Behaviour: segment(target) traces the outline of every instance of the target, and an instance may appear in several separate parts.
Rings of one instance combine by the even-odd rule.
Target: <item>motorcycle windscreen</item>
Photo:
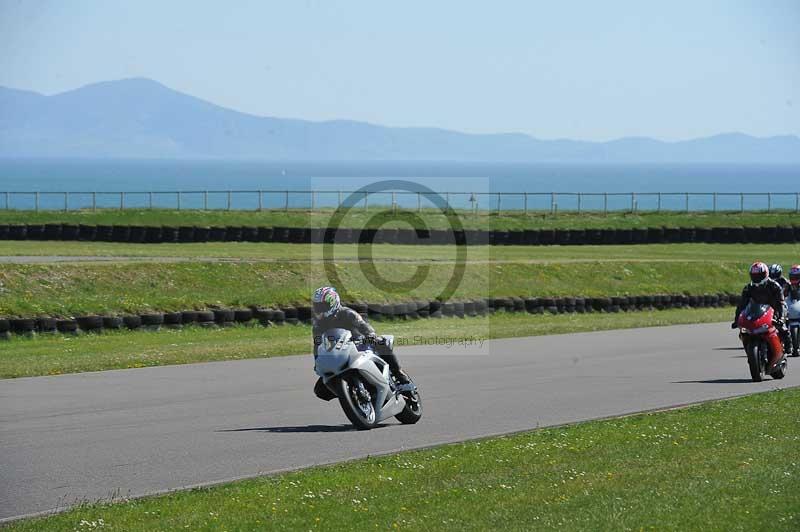
[[[324,332],[320,339],[320,345],[317,350],[317,355],[315,365],[319,374],[325,376],[332,376],[337,374],[350,365],[351,356],[358,353],[352,339],[350,331],[343,329],[331,329]]]
[[[771,307],[765,304],[761,304],[751,301],[745,308],[743,312],[746,319],[752,322],[760,319],[769,311]]]

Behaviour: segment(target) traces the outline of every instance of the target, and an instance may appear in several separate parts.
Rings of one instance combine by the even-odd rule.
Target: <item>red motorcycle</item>
[[[773,321],[774,311],[770,305],[760,304],[751,301],[739,315],[738,324],[740,331],[739,335],[746,353],[752,381],[761,382],[765,374],[769,374],[775,379],[783,379],[786,373],[787,363],[783,351],[783,345]]]

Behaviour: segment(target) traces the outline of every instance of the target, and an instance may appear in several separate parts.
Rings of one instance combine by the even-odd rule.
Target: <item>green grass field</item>
[[[0,345],[0,378],[9,378],[213,361],[282,356],[311,353],[311,328],[306,325],[287,325],[265,328],[260,326],[213,329],[190,327],[180,330],[106,332],[79,336],[44,335],[34,338],[16,337]],[[428,319],[423,320],[379,322],[374,324],[379,333],[394,334],[401,341],[413,344],[415,338],[478,336],[483,339],[528,336],[614,329],[723,321],[730,318],[730,308],[651,311],[611,314],[582,314],[538,315],[498,313],[489,317]]]
[[[663,412],[579,424],[363,460],[120,503],[85,505],[55,516],[12,523],[8,530],[85,530],[101,528],[120,530],[388,530],[613,530],[796,531],[800,526],[800,463],[796,456],[800,443],[800,389],[795,388]]]
[[[464,228],[504,230],[534,228],[616,228],[661,227],[765,226],[792,225],[798,223],[797,213],[791,212],[700,213],[648,212],[633,214],[616,212],[606,213],[563,213],[555,215],[538,213],[525,214],[514,211],[503,211],[499,213],[480,212],[476,215],[459,213]],[[0,223],[76,223],[106,225],[151,225],[248,226],[327,227],[333,211],[329,209],[314,211],[251,211],[145,210],[128,209],[124,210],[72,211],[68,212],[52,211],[0,211]],[[380,215],[387,208],[372,208],[365,210],[356,208],[347,215],[344,227],[377,227],[394,217]],[[418,215],[426,228],[450,228],[447,218],[438,211],[424,210]]]

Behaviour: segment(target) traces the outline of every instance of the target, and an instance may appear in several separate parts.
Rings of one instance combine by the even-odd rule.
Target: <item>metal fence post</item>
[[[64,194],[64,212],[67,212],[68,210],[68,198],[69,194],[70,193],[66,192]]]
[[[316,193],[313,189],[311,192],[311,211],[314,211],[315,207],[316,199]]]
[[[501,207],[501,195],[498,191],[497,196],[497,200],[496,209],[498,214],[500,213]]]
[[[397,211],[396,195],[396,191],[392,191],[392,210],[395,215]]]
[[[92,192],[92,211],[95,212],[96,212],[96,191],[94,192]]]
[[[631,195],[631,213],[635,213],[635,193],[632,192]]]
[[[524,214],[527,215],[528,213],[528,192],[524,193]]]
[[[232,193],[229,189],[227,192],[227,210],[229,211],[231,210],[232,198]],[[288,196],[288,191],[287,193],[287,198]]]
[[[446,207],[449,211],[450,208],[449,193],[450,192],[446,192],[445,203],[446,203]]]
[[[551,214],[555,214],[556,198],[555,193],[551,192]]]
[[[341,208],[342,202],[342,192],[340,189],[338,192],[338,201],[337,208]]]
[[[715,192],[713,193],[712,206],[712,210],[715,214],[717,210],[717,193]]]
[[[608,212],[608,193],[604,193],[604,214],[607,214]]]
[[[657,212],[661,213],[662,200],[662,196],[660,191],[658,194],[657,192]]]
[[[771,212],[772,200],[772,194],[767,192],[768,204],[767,212]]]
[[[175,194],[177,194],[177,208],[180,212],[182,205],[182,192],[179,191]]]
[[[262,211],[263,209],[263,192],[264,191],[260,190],[258,192],[258,211]]]
[[[39,193],[37,190],[35,193],[35,212],[38,212],[39,210]]]
[[[124,192],[120,192],[120,210],[123,210],[124,208]]]
[[[795,211],[796,213],[800,212],[800,193],[795,193],[796,204]]]
[[[740,212],[744,213],[744,193],[740,193]]]
[[[687,191],[685,194],[685,212],[689,213],[689,194]]]
[[[581,213],[582,203],[582,195],[583,194],[579,193],[577,195],[577,211],[579,215]]]

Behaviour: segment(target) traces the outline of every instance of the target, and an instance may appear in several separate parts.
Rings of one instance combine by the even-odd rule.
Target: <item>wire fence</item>
[[[16,191],[0,192],[0,210],[65,211],[112,209],[229,210],[293,210],[312,211],[337,208],[347,200],[355,203],[355,209],[387,208],[408,210],[439,209],[429,193],[402,191],[373,193],[341,190],[211,190],[203,191],[32,192]],[[767,211],[800,212],[800,192],[747,192],[649,192],[607,193],[569,192],[441,192],[435,194],[455,210],[476,213],[510,212],[555,214],[559,212],[594,213],[623,212],[728,212]]]

